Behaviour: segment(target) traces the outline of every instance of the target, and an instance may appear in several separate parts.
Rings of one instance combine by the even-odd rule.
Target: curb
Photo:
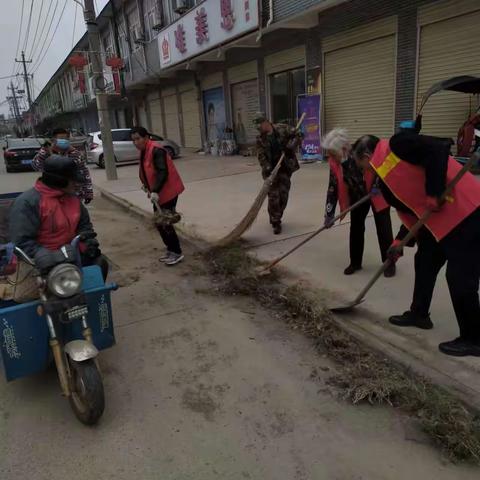
[[[397,365],[429,380],[434,384],[444,389],[456,397],[470,409],[480,413],[480,397],[476,391],[469,389],[465,384],[460,382],[453,377],[435,369],[411,353],[384,339],[355,322],[355,315],[332,315],[338,326],[381,356],[387,357]],[[95,186],[101,196],[129,213],[134,215],[145,221],[151,223],[152,215],[129,202],[107,191],[101,187]],[[212,244],[189,234],[184,226],[178,228],[182,240],[201,253],[212,248]],[[282,268],[292,279],[299,280],[298,276],[282,266]],[[379,317],[375,313],[366,311],[371,318]],[[287,287],[288,283],[279,281]],[[386,352],[385,346],[389,346]]]

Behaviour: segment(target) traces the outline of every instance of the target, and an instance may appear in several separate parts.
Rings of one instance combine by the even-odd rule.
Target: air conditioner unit
[[[174,12],[180,15],[183,15],[195,5],[195,1],[193,0],[176,0],[176,6],[174,10]]]
[[[154,30],[158,30],[162,29],[164,23],[163,21],[163,17],[162,13],[159,8],[156,8],[153,13],[152,18],[152,29]]]
[[[143,33],[140,28],[140,27],[137,26],[132,29],[132,38],[133,42],[137,44],[141,44],[145,43],[145,39]]]

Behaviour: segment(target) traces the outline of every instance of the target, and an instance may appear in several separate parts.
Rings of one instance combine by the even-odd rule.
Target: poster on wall
[[[302,158],[305,161],[314,161],[321,160],[322,156],[322,151],[320,138],[321,130],[320,120],[321,106],[321,95],[303,95],[298,97],[297,103],[298,111],[298,118],[305,112],[305,118],[302,126],[302,130],[304,137],[301,148]]]
[[[258,94],[258,81],[256,79],[232,85],[231,89],[232,93],[233,115],[234,131],[237,144],[242,146],[255,144],[256,140],[257,132],[253,123],[256,113],[260,110]]]
[[[207,129],[207,136],[210,146],[216,143],[217,139],[222,139],[225,128],[226,122],[224,95],[222,87],[219,87],[203,91],[203,102],[205,122]]]

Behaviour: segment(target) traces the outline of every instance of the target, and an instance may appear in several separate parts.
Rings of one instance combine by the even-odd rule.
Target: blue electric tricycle
[[[38,300],[20,304],[0,299],[0,360],[7,382],[46,370],[54,361],[63,394],[68,399],[75,414],[82,423],[92,425],[98,421],[104,410],[105,402],[103,382],[97,359],[99,351],[111,347],[115,342],[110,295],[111,291],[117,288],[115,284],[105,284],[100,268],[96,266],[84,267],[79,263],[61,263],[54,266],[47,272],[43,271],[37,275]],[[34,267],[35,263],[26,253],[12,245],[5,245],[7,227],[8,211],[18,193],[0,195],[0,242],[3,246],[0,252],[3,257],[3,265],[7,264],[5,255],[15,255],[17,262],[24,262]],[[76,237],[71,244],[78,249],[80,238]],[[4,275],[3,281],[8,281]]]

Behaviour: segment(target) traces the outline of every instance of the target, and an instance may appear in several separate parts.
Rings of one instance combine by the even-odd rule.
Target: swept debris
[[[260,277],[255,273],[260,265],[237,244],[227,248],[215,248],[205,253],[205,261],[219,292],[230,295],[242,295],[254,297],[265,307],[273,310],[293,328],[301,331],[314,340],[320,352],[327,355],[337,363],[339,373],[329,379],[329,383],[337,388],[341,396],[355,404],[365,402],[392,406],[417,419],[421,427],[452,461],[470,461],[480,464],[480,417],[468,409],[451,393],[386,358],[362,344],[338,324],[332,315],[322,304],[318,294],[307,290],[302,286],[284,287],[275,276]]]

